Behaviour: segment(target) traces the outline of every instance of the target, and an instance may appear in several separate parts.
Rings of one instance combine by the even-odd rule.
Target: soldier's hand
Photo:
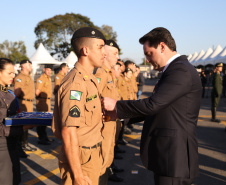
[[[107,97],[103,97],[101,101],[102,103],[103,108],[108,111],[112,111],[115,110],[116,105],[117,101],[117,100]]]

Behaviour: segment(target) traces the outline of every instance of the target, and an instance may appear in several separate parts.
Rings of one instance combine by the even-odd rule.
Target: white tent
[[[191,63],[193,63],[194,59],[199,55],[197,54],[199,53],[195,52],[189,61]]]
[[[192,57],[194,55],[190,54],[189,54],[187,58],[188,62]]]
[[[193,63],[191,63],[195,66],[203,65],[204,67],[204,60],[208,57],[213,53],[213,51],[210,47],[203,56],[197,61]]]
[[[40,44],[36,51],[33,55],[34,56],[30,57],[30,61],[32,61],[33,70],[33,74],[37,74],[36,73],[38,66],[38,65],[43,64],[57,64],[59,65],[63,62],[59,62],[54,59],[45,48],[41,42]]]
[[[197,57],[193,60],[193,63],[195,63],[201,58],[204,56],[205,52],[204,50],[201,50]]]
[[[226,64],[226,47],[212,60],[214,60],[214,64],[221,63],[222,63]]]
[[[214,58],[218,56],[218,54],[220,54],[223,49],[222,48],[219,44],[210,56],[209,54],[209,57],[206,58],[204,62],[204,65],[208,65],[209,64],[214,65],[215,63],[214,62]]]
[[[67,57],[63,62],[63,63],[67,63],[70,69],[72,69],[73,68],[75,63],[76,63],[78,59],[74,52],[72,50],[69,55]]]

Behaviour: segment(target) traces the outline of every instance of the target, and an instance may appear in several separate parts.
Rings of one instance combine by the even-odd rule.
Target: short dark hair
[[[169,31],[165,28],[161,27],[156,27],[158,28],[155,28],[138,40],[142,44],[144,44],[144,42],[149,41],[149,46],[152,47],[157,48],[157,46],[161,43],[159,42],[164,42],[172,51],[176,51],[176,44],[174,39]]]
[[[127,68],[129,68],[127,67],[131,64],[133,64],[135,63],[129,60],[127,60],[127,62],[126,60],[124,64],[126,69]]]
[[[116,64],[117,65],[122,66],[118,61]]]
[[[1,71],[5,69],[5,65],[10,64],[14,65],[13,61],[9,60],[11,59],[4,58],[0,58],[0,71]]]
[[[60,66],[60,70],[61,69],[68,66],[66,63],[62,63]]]

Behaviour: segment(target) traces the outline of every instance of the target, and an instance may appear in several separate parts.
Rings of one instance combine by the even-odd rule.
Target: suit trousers
[[[156,185],[191,185],[194,181],[194,179],[180,178],[172,177],[160,176],[155,174],[154,176],[155,184]]]

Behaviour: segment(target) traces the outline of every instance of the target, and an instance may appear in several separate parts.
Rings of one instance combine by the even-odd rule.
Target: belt
[[[50,99],[50,98],[38,97],[36,98],[39,99]]]
[[[100,142],[90,147],[85,146],[81,146],[81,148],[88,149],[99,148],[97,147],[101,146],[101,143],[103,142]]]
[[[27,101],[31,101],[32,103],[33,99],[29,99],[19,98],[19,99]]]

